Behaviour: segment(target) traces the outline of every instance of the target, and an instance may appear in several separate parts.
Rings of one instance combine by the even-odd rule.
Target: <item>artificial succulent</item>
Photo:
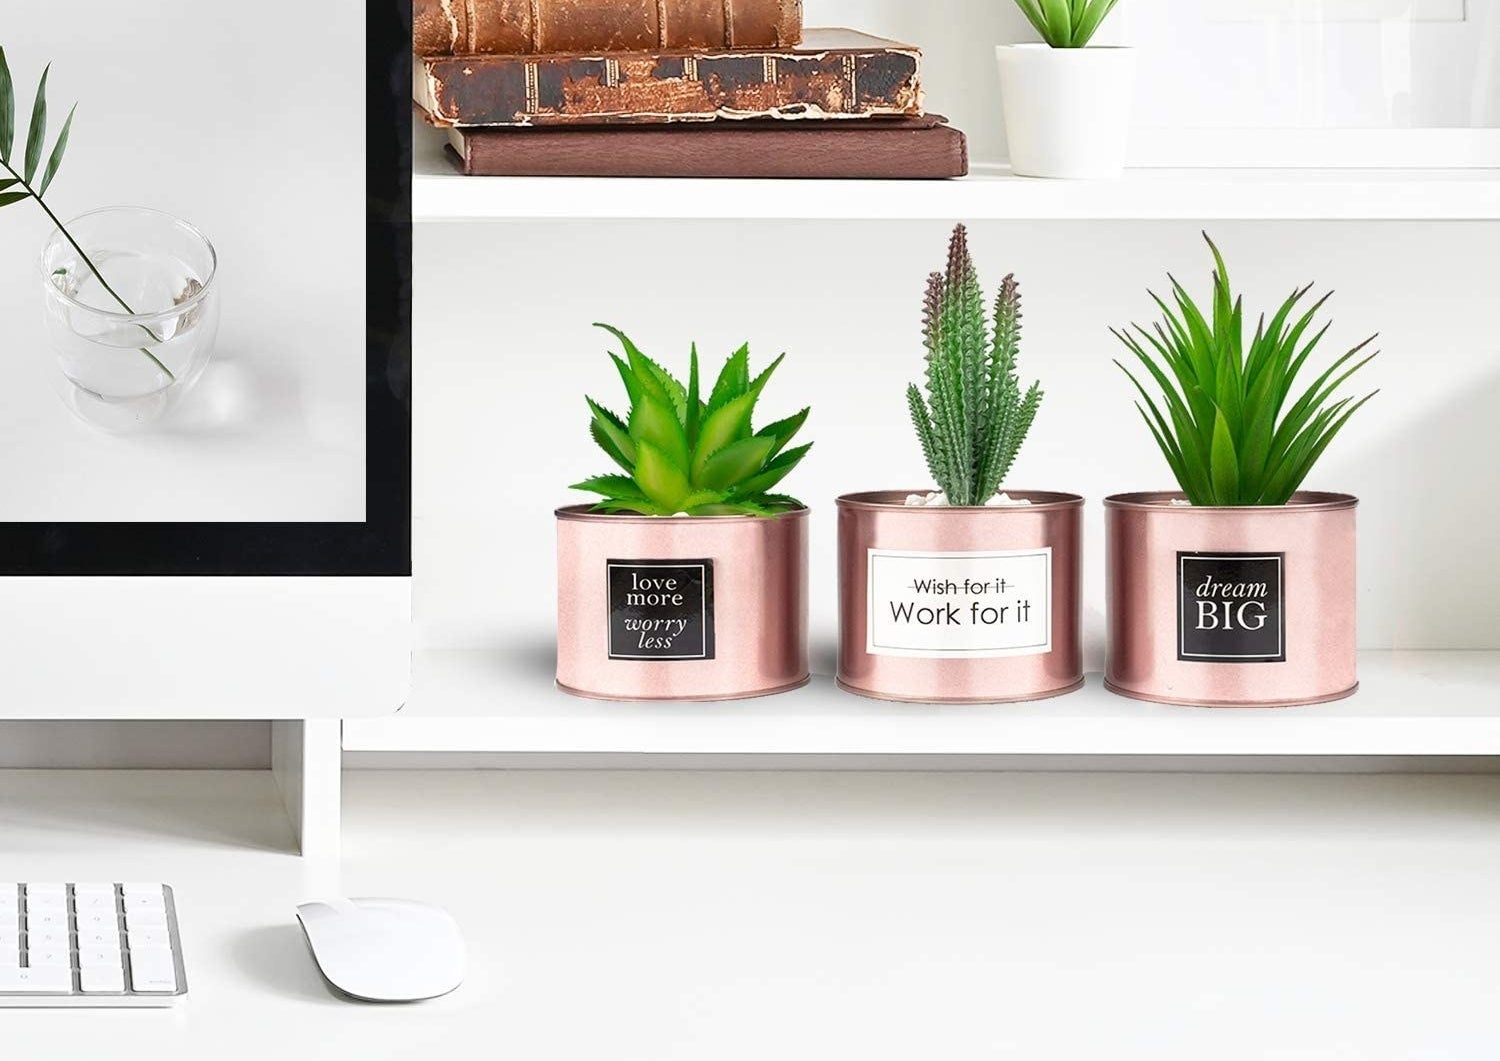
[[[591,398],[586,399],[593,416],[589,427],[595,442],[625,473],[601,475],[575,484],[573,488],[604,496],[593,511],[660,516],[774,515],[803,506],[793,497],[771,492],[805,456],[812,444],[786,448],[810,414],[808,408],[755,431],[751,419],[759,397],[784,355],[755,377],[750,376],[748,344],[731,354],[705,400],[700,391],[699,360],[695,344],[691,352],[688,380],[685,385],[644,354],[617,328],[599,323],[622,343],[625,357],[611,353],[631,404],[628,415],[622,418]]]

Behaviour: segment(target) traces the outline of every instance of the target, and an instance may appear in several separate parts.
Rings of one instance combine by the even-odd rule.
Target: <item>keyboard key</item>
[[[130,951],[131,980],[133,989],[138,992],[151,993],[175,992],[177,986],[173,956],[169,947],[147,947]]]
[[[137,905],[147,905],[164,906],[165,898],[162,884],[156,883],[146,884],[132,883],[127,883],[121,886],[126,908]]]
[[[72,993],[73,982],[71,970],[65,967],[51,968],[12,968],[0,966],[0,993],[68,994]]]
[[[80,984],[82,992],[90,994],[120,994],[125,990],[123,969],[117,958],[112,966],[94,966],[84,965],[80,970]]]
[[[126,928],[129,933],[141,928],[163,928],[167,924],[165,910],[138,909],[136,910],[128,910],[126,914]]]
[[[158,927],[144,927],[130,930],[127,934],[128,943],[131,949],[155,947],[170,947],[171,942],[166,925]]]
[[[26,917],[26,931],[31,934],[60,930],[66,932],[69,926],[67,911],[48,908],[43,908],[39,910],[28,910]]]
[[[105,912],[114,913],[117,908],[116,898],[113,890],[108,892],[88,893],[75,891],[74,906],[78,912]]]
[[[62,883],[29,883],[24,886],[28,906],[37,903],[66,903],[66,885]]]
[[[69,947],[70,935],[65,926],[59,929],[50,929],[43,931],[28,932],[26,936],[26,945],[29,950],[43,950],[60,949],[66,951]]]
[[[107,930],[118,930],[118,916],[113,910],[96,912],[86,912],[80,910],[75,917],[76,930],[80,933]]]
[[[123,959],[121,951],[118,946],[111,947],[98,946],[94,947],[81,947],[79,951],[79,964],[81,968],[95,968],[99,967],[112,968],[118,971],[122,967]]]
[[[72,884],[75,896],[100,894],[106,894],[112,897],[115,893],[115,884],[108,882],[80,882]]]
[[[19,914],[21,898],[20,886],[13,882],[0,882],[0,922]]]
[[[117,930],[106,929],[80,932],[78,936],[78,944],[80,948],[91,947],[119,947],[120,938]]]
[[[71,952],[65,942],[62,946],[52,945],[30,946],[27,953],[28,963],[30,967],[54,967],[71,968]]]

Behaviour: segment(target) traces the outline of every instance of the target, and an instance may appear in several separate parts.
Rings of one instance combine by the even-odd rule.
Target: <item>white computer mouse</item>
[[[465,949],[456,922],[444,910],[422,902],[387,898],[348,898],[299,904],[297,914],[315,961],[326,980],[339,991],[359,1000],[383,1002],[411,1002],[438,997],[457,989],[465,974]]]

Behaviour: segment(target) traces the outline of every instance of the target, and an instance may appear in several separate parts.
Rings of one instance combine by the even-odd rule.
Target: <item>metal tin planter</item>
[[[1004,702],[1038,699],[1073,691],[1083,682],[1080,629],[1080,569],[1083,499],[1073,494],[1013,491],[1010,496],[1032,502],[1025,506],[924,508],[904,506],[905,491],[850,494],[838,499],[840,598],[839,685],[853,693],[882,699],[917,702]]]
[[[1122,695],[1158,702],[1210,706],[1279,706],[1339,700],[1356,690],[1355,498],[1345,494],[1300,492],[1285,506],[1205,507],[1181,505],[1182,494],[1149,491],[1106,498],[1108,617],[1107,687]]]
[[[725,700],[765,695],[798,687],[808,681],[807,616],[807,509],[770,517],[654,517],[596,514],[587,505],[557,509],[558,612],[557,681],[560,688],[580,696],[617,700]]]

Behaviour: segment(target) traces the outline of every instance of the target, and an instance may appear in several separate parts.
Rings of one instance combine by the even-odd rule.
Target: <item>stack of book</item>
[[[919,49],[846,29],[803,29],[799,0],[414,0],[414,99],[430,123],[446,130],[463,172],[472,175],[897,178],[959,177],[967,172],[966,138],[940,117],[923,113]]]

